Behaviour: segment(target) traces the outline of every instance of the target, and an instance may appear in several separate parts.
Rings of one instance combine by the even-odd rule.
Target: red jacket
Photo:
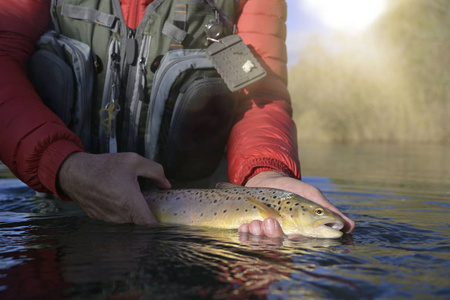
[[[49,0],[17,0],[3,2],[0,8],[0,159],[16,176],[35,190],[56,193],[56,180],[58,169],[68,155],[77,151],[83,151],[83,147],[78,137],[64,125],[62,121],[46,107],[36,93],[26,76],[26,61],[34,49],[34,43],[45,30],[49,22]],[[228,144],[228,163],[230,182],[243,185],[247,180],[261,171],[270,170],[277,170],[294,177],[300,178],[295,125],[291,117],[290,98],[286,88],[287,80],[285,36],[286,4],[284,0],[243,0],[243,10],[237,25],[238,32],[246,43],[261,57],[261,61],[269,72],[268,76],[256,85],[242,92],[244,99],[241,101],[236,123],[232,129]],[[122,0],[122,11],[128,26],[137,27],[150,0]]]

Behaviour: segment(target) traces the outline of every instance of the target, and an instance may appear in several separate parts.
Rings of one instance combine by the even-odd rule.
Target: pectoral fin
[[[261,215],[264,219],[269,218],[273,218],[279,221],[281,221],[282,218],[280,214],[275,209],[271,208],[255,199],[254,199],[250,197],[246,197],[246,200],[253,204],[254,205],[259,209]]]

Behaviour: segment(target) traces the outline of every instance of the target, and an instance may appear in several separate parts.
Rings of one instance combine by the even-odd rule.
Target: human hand
[[[60,190],[79,205],[86,212],[89,217],[105,221],[120,223],[133,223],[142,225],[153,224],[157,222],[142,195],[138,181],[138,177],[150,178],[155,184],[162,188],[170,188],[170,184],[165,176],[161,165],[134,153],[123,153],[91,154],[78,152],[70,155],[61,165],[58,175],[58,182]]]
[[[245,235],[249,233],[259,236],[260,235],[264,235],[268,237],[280,237],[284,235],[281,227],[277,220],[271,218],[267,218],[262,221],[258,220],[254,220],[249,224],[244,224],[239,227],[238,232]]]
[[[292,178],[275,171],[266,171],[258,174],[253,177],[247,182],[246,187],[263,187],[280,189],[292,192],[301,196],[337,213],[344,221],[344,226],[343,231],[346,233],[351,233],[355,227],[355,223],[341,212],[326,199],[319,189],[298,179]],[[249,232],[255,235],[261,235],[263,234],[270,237],[278,237],[283,236],[282,229],[276,220],[268,221],[271,223],[263,223],[269,220],[268,218],[262,222],[260,221],[254,221],[249,224],[244,224],[239,227],[239,232]],[[273,225],[274,221],[277,225]]]

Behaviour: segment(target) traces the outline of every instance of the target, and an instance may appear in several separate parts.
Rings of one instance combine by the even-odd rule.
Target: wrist
[[[248,180],[246,184],[244,185],[247,187],[257,187],[265,186],[269,187],[278,184],[276,183],[277,179],[282,178],[289,177],[289,176],[279,171],[269,170],[265,170],[267,171],[262,171],[256,174]]]
[[[59,171],[61,167],[64,162],[72,153],[76,152],[81,151],[82,147],[70,141],[64,140],[59,140],[50,144],[43,153],[39,162],[38,175],[39,180],[46,189],[59,196],[58,189],[58,183]]]
[[[85,154],[82,152],[78,152],[73,152],[68,155],[63,161],[60,165],[56,177],[56,184],[55,182],[57,195],[61,200],[72,200],[68,196],[66,191],[71,181],[70,176],[71,173],[76,173],[74,170],[73,165],[76,164],[75,162],[79,156]]]

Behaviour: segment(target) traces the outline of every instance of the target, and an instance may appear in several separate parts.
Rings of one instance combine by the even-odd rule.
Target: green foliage
[[[293,98],[294,112],[300,141],[353,142],[379,141],[392,142],[450,142],[450,51],[450,0],[391,0],[388,11],[366,31],[358,36],[345,36],[337,34],[325,36],[313,36],[300,53],[301,58],[298,64],[292,67],[289,74],[289,89]]]

